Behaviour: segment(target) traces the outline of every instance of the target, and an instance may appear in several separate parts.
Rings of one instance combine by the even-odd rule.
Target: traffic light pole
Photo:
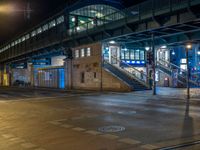
[[[152,36],[152,46],[153,60],[152,66],[153,68],[153,95],[156,95],[156,58],[155,43],[155,38],[153,33]]]

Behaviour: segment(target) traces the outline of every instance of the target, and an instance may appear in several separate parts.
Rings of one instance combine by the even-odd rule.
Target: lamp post
[[[187,44],[186,47],[186,57],[187,71],[187,99],[190,99],[190,86],[189,81],[190,75],[189,62],[189,50],[191,50],[192,46],[191,44]]]
[[[153,33],[152,36],[152,46],[153,60],[152,66],[153,70],[153,95],[156,95],[156,58],[155,43],[155,37]]]

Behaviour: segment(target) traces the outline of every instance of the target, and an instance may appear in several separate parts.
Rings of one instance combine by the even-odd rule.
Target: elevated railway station
[[[126,8],[119,1],[97,0],[82,0],[81,2],[73,4],[30,30],[9,41],[0,47],[0,57],[1,69],[0,84],[3,86],[27,86],[57,88],[75,89],[123,91],[128,91],[147,90],[151,88],[155,80],[158,86],[175,87],[186,87],[187,76],[189,76],[190,87],[199,87],[200,83],[200,13],[199,9],[200,5],[200,0],[148,0],[142,3]]]

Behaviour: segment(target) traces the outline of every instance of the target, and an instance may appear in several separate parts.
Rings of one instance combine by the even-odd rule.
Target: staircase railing
[[[188,74],[186,70],[181,68],[178,66],[174,64],[169,62],[162,59],[159,59],[159,61],[157,61],[157,65],[161,65],[162,67],[166,69],[172,73],[173,68],[174,69],[177,69],[178,71],[178,77],[184,79],[186,82],[187,78],[187,74]],[[199,86],[199,84],[197,82],[190,79],[189,82],[197,86]],[[197,77],[199,77],[194,74],[190,74]],[[178,80],[181,82],[183,81]]]
[[[111,57],[116,60],[116,62],[120,64],[123,64],[128,67],[124,67],[120,65],[116,65],[112,64],[108,61],[107,60],[103,60],[104,62],[105,63],[111,65],[116,68],[122,71],[128,75],[129,76],[133,78],[143,85],[147,87],[148,88],[150,88],[150,83],[149,85],[150,78],[143,72],[142,72],[134,67],[125,62],[114,57]]]

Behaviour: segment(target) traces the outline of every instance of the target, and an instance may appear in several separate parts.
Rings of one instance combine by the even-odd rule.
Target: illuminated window
[[[49,29],[55,27],[56,25],[56,21],[54,20],[50,22],[49,25]]]
[[[41,27],[37,29],[37,34],[40,34],[42,32],[42,28]]]
[[[31,37],[37,36],[36,35],[36,31],[32,31],[31,33]]]
[[[141,50],[140,53],[140,60],[144,60],[145,59],[145,55],[143,50]]]
[[[187,65],[183,64],[181,64],[180,67],[181,69],[186,70],[187,70]]]
[[[59,16],[61,17],[57,18],[56,22],[57,20],[57,24],[60,24],[64,22],[64,16]]]
[[[20,37],[18,40],[18,44],[21,43],[22,39]]]
[[[16,43],[12,42],[11,46],[14,46],[15,44]]]
[[[121,59],[125,59],[125,56],[124,51],[121,51]]]
[[[81,57],[85,57],[85,49],[81,49]]]
[[[135,59],[135,55],[133,50],[131,51],[130,52],[130,59],[133,60]]]
[[[181,59],[181,61],[180,62],[184,64],[186,64],[187,60],[186,62],[186,59]]]
[[[48,29],[48,24],[44,24],[46,25],[43,25],[42,29],[44,30],[42,31],[47,31]]]
[[[91,48],[87,48],[87,56],[91,56]]]
[[[27,41],[30,37],[30,36],[28,33],[25,37]]]
[[[26,40],[25,36],[22,37],[22,42]]]
[[[130,59],[129,51],[125,51],[125,59]]]
[[[140,58],[140,52],[141,51],[137,50],[135,52],[135,60],[139,60]]]
[[[79,58],[79,50],[75,50],[75,58]]]

